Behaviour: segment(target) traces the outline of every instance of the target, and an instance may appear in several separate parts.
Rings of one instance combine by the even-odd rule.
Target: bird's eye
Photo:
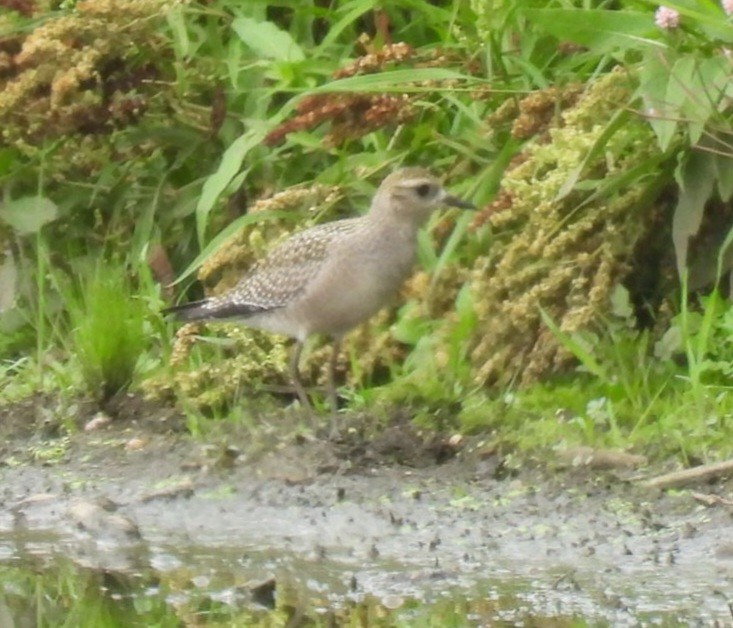
[[[432,186],[428,184],[422,184],[416,187],[416,191],[419,197],[423,198],[427,198],[431,194],[432,190]]]

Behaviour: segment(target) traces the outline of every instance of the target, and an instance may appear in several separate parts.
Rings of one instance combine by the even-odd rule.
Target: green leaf
[[[655,35],[656,29],[651,14],[643,12],[625,11],[566,9],[525,9],[522,15],[561,41],[571,41],[586,47],[597,53],[609,52],[631,48],[638,48],[645,44],[657,47],[665,47],[663,43],[651,38]]]
[[[264,137],[265,133],[260,130],[251,130],[242,135],[229,146],[223,156],[217,171],[206,180],[203,186],[202,193],[195,210],[197,231],[199,245],[203,247],[209,214],[217,201],[219,197],[239,171],[245,157],[251,149],[258,145]]]
[[[547,312],[539,305],[539,312],[543,322],[551,332],[559,344],[579,360],[586,370],[604,381],[608,380],[607,374],[604,368],[595,358],[578,336],[569,334],[562,331]]]
[[[654,348],[654,357],[661,361],[667,361],[671,360],[673,356],[681,351],[683,346],[682,337],[682,331],[678,325],[671,325],[663,335],[660,340],[655,343]]]
[[[678,273],[682,276],[687,264],[689,238],[697,233],[701,224],[705,205],[712,193],[715,182],[715,163],[713,154],[697,151],[692,151],[684,156],[675,171],[675,177],[680,188],[678,201],[673,218],[673,240],[677,259]]]
[[[733,251],[731,248],[731,244],[733,244],[733,228],[731,228],[726,235],[726,236],[718,251],[716,269],[716,284],[724,273],[729,271],[733,266]]]
[[[665,108],[665,116],[677,121],[677,124],[687,128],[690,143],[696,143],[699,139],[704,128],[704,124],[711,112],[711,103],[707,95],[706,86],[700,84],[700,68],[697,57],[693,55],[687,55],[678,59],[672,67],[667,85]]]
[[[715,115],[725,89],[729,82],[730,69],[725,58],[700,60],[698,55],[689,54],[675,63],[669,83],[669,100],[672,105],[670,109],[674,117],[684,119],[687,124],[690,143],[694,144],[699,141],[710,118]]]
[[[0,218],[20,235],[36,234],[42,227],[56,219],[58,215],[58,206],[47,197],[39,196],[29,196],[3,203],[0,207]]]
[[[438,261],[438,257],[432,239],[427,231],[422,229],[418,232],[417,251],[417,256],[420,267],[423,268],[432,273]]]
[[[17,293],[17,271],[14,259],[10,252],[6,251],[4,258],[0,263],[0,315],[10,309],[15,305]]]
[[[337,9],[337,13],[345,13],[339,20],[332,23],[329,27],[328,32],[321,43],[316,50],[316,54],[321,51],[324,50],[334,43],[345,29],[365,13],[370,10],[377,4],[377,0],[357,0],[354,2],[348,3],[341,6]]]
[[[723,202],[728,202],[733,195],[733,157],[725,154],[715,154],[714,159],[718,192]]]
[[[13,166],[17,166],[19,159],[16,150],[9,148],[0,150],[0,175],[4,175],[10,172]]]
[[[690,95],[685,104],[682,116],[688,120],[690,143],[698,143],[712,118],[711,126],[715,126],[719,110],[725,110],[725,103],[733,93],[732,87],[730,63],[723,54],[710,58],[696,61],[695,71],[691,76],[675,78],[679,82],[686,81],[687,90]]]
[[[474,218],[473,213],[469,213],[464,211],[464,212],[457,214],[454,227],[440,254],[431,269],[432,275],[430,285],[430,292],[432,292],[436,285],[444,268],[454,259],[454,255],[456,250],[468,229],[469,225]]]
[[[247,17],[239,17],[232,21],[232,28],[243,42],[255,52],[258,56],[279,61],[294,62],[303,60],[305,56],[302,50],[289,33],[278,28],[274,23],[266,21],[261,22]]]
[[[667,85],[665,101],[667,115],[676,118],[680,118],[685,105],[690,99],[694,101],[695,95],[691,93],[691,87],[697,75],[697,59],[692,55],[686,55],[676,60],[670,71],[670,75]]]
[[[320,93],[345,92],[373,92],[396,91],[403,92],[410,88],[414,91],[441,91],[434,86],[420,87],[413,85],[418,82],[452,80],[462,80],[473,83],[478,81],[477,77],[468,76],[452,70],[441,68],[418,68],[416,69],[402,69],[379,73],[353,76],[327,83],[308,91],[309,94]],[[456,88],[451,88],[452,92]]]
[[[641,91],[644,102],[649,123],[656,135],[661,150],[666,151],[669,147],[677,129],[677,119],[670,115],[666,100],[669,82],[676,79],[670,79],[670,71],[667,62],[656,51],[650,54],[645,55],[640,74]]]
[[[477,318],[473,296],[470,286],[466,282],[459,291],[456,300],[455,310],[458,318],[458,326],[461,333],[461,337],[468,338],[469,334],[475,327]]]
[[[411,346],[415,346],[422,340],[428,337],[432,323],[419,315],[414,302],[407,302],[399,311],[397,320],[391,329],[392,336],[400,342]]]
[[[725,97],[733,96],[733,91],[730,78],[731,74],[730,62],[725,56],[721,55],[701,60],[694,78],[694,82],[690,89],[704,98],[704,103],[710,114],[714,112]]]
[[[191,43],[186,26],[185,18],[182,6],[175,6],[170,8],[166,15],[166,19],[171,30],[173,46],[178,56],[182,58],[189,57],[192,51]]]
[[[616,316],[628,320],[634,319],[634,309],[631,303],[629,292],[622,284],[616,284],[613,288],[610,297],[611,312]]]

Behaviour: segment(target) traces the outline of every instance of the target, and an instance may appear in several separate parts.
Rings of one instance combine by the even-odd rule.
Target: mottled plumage
[[[283,307],[298,297],[315,277],[321,268],[333,239],[354,231],[358,226],[359,218],[336,221],[315,226],[292,235],[255,264],[237,283],[233,288],[222,295],[166,309],[164,313],[176,313],[180,320],[237,319]]]
[[[298,340],[291,365],[293,379],[300,401],[307,406],[308,400],[298,376],[298,363],[303,343],[308,336],[315,333],[328,334],[334,338],[334,350],[330,373],[330,399],[334,406],[336,400],[333,372],[341,335],[372,315],[393,297],[409,274],[414,263],[417,231],[435,208],[441,205],[472,206],[447,194],[433,176],[421,168],[404,168],[388,176],[381,184],[366,215],[319,225],[295,234],[276,247],[250,269],[230,291],[218,296],[164,310],[185,321],[235,319],[251,326],[294,337]]]

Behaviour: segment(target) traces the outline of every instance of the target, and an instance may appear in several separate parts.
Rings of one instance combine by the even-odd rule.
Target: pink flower
[[[722,7],[724,11],[728,16],[733,15],[733,0],[722,0]]]
[[[655,23],[659,28],[666,29],[673,29],[678,27],[679,23],[679,13],[675,10],[661,5],[655,12]],[[729,2],[732,0],[725,0]]]

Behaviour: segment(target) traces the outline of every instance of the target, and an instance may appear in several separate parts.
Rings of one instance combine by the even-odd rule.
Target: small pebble
[[[84,427],[84,431],[89,432],[97,430],[102,428],[108,425],[112,420],[110,416],[103,412],[98,412],[86,423]]]
[[[125,442],[124,449],[127,451],[137,451],[143,449],[147,444],[147,440],[138,437],[134,437]]]
[[[463,442],[463,435],[459,434],[454,434],[449,438],[448,443],[450,446],[454,448],[458,448]]]
[[[395,610],[403,606],[405,602],[404,598],[398,595],[386,595],[382,600],[382,605],[386,608],[390,610]]]

